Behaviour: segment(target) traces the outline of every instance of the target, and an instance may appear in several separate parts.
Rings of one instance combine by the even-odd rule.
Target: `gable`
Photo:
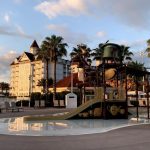
[[[14,60],[10,65],[14,65],[20,62],[18,60],[16,57]]]
[[[26,54],[24,53],[23,53],[20,58],[19,61],[20,62],[26,61],[30,61]]]

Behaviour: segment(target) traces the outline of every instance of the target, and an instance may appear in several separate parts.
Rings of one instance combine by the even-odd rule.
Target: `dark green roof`
[[[37,43],[35,39],[30,47],[35,47],[39,48],[38,44]]]

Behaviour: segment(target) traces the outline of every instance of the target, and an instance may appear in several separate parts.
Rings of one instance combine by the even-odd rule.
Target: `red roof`
[[[56,87],[59,88],[67,87],[71,87],[71,75],[68,76],[61,80],[56,83]],[[83,86],[83,82],[78,80],[78,73],[74,73],[73,76],[73,87],[79,87],[79,88]],[[94,85],[90,82],[85,82],[85,86],[88,87],[90,87]]]
[[[61,80],[56,83],[56,87],[58,88],[63,87],[71,87],[71,75],[68,76]],[[74,73],[73,76],[73,86],[76,87],[77,85],[77,83],[81,83],[78,79],[78,73]]]

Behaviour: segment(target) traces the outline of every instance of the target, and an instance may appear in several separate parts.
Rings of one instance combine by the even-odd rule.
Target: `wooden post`
[[[105,60],[104,60],[102,74],[103,78],[103,82],[104,94],[104,101],[103,114],[104,119],[106,119],[106,100],[105,96],[106,92],[106,85],[105,81],[106,83],[105,78]]]
[[[147,117],[149,120],[149,85],[148,74],[146,79],[147,83],[146,92],[147,94]]]
[[[126,110],[125,108],[126,112],[126,118],[128,118],[128,101],[127,88],[127,83],[128,85],[127,80],[127,69],[125,64],[125,85],[126,99]]]
[[[139,104],[138,99],[138,80],[136,75],[136,100],[137,104],[136,108],[137,120],[139,118],[138,107]]]

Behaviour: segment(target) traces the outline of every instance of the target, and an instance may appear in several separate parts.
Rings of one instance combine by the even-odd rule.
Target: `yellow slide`
[[[24,117],[24,120],[27,121],[42,120],[63,120],[72,118],[80,113],[89,107],[101,101],[98,99],[92,99],[94,100],[90,100],[83,104],[78,107],[71,112],[64,113],[62,114],[53,115],[41,116],[43,115],[39,116],[28,116]]]

